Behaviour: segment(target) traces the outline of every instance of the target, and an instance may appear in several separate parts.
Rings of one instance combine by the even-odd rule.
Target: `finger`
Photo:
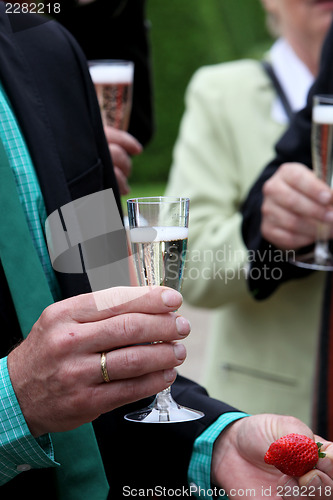
[[[114,143],[118,144],[127,151],[128,154],[132,155],[136,155],[141,153],[143,149],[142,145],[137,140],[137,139],[126,131],[124,131],[111,127],[106,126],[104,130],[108,143]]]
[[[111,144],[113,145],[109,145],[109,148],[114,166],[119,168],[127,178],[130,174],[132,169],[132,162],[130,157],[126,151],[123,148],[116,144]]]
[[[179,308],[182,303],[182,295],[177,291],[164,286],[148,287],[139,287],[116,287],[73,297],[55,305],[59,307],[60,311],[59,315],[69,317],[73,320],[80,323],[99,321],[122,314],[140,312],[138,313],[158,314],[173,311]]]
[[[307,491],[306,487],[300,486],[300,485],[296,478],[291,478],[285,475],[278,481],[277,490],[280,496],[286,500],[296,500],[302,498],[308,498]],[[311,497],[313,495],[308,495]]]
[[[184,339],[190,332],[190,325],[186,318],[173,313],[157,314],[150,314],[132,313],[130,314],[125,314],[97,322],[85,324],[80,326],[80,341],[77,346],[77,352],[101,352],[125,346],[155,342],[166,342]]]
[[[263,212],[261,228],[262,235],[269,241],[279,248],[286,249],[296,249],[309,244],[313,243],[316,237],[317,227],[317,223],[311,219],[305,219],[301,216],[294,213],[290,213],[286,210],[284,208],[275,206],[271,209],[269,201],[263,207]]]
[[[288,163],[283,165],[279,168],[282,179],[289,185],[317,203],[325,206],[332,203],[333,194],[332,191],[326,183],[316,177],[315,173],[304,165],[299,163]]]
[[[317,221],[311,218],[305,218],[302,213],[298,214],[297,212],[292,213],[287,209],[281,206],[274,205],[268,200],[264,205],[262,211],[263,215],[262,219],[264,224],[269,224],[272,226],[276,226],[293,233],[309,237],[313,239],[315,236],[318,225]]]
[[[168,369],[134,378],[112,382],[108,384],[100,384],[94,391],[94,405],[98,407],[101,413],[105,413],[115,408],[154,395],[170,386],[175,381],[177,374],[176,369]]]
[[[299,480],[299,486],[301,491],[303,492],[303,496],[307,495],[307,497],[317,499],[325,498],[333,496],[333,480],[329,476],[322,472],[315,470],[303,476]]]
[[[272,178],[266,182],[263,188],[264,199],[263,206],[263,214],[267,209],[274,210],[274,207],[281,207],[286,210],[290,214],[296,214],[301,215],[304,219],[309,218],[319,221],[324,221],[328,207],[319,202],[320,201],[314,197],[310,196],[301,184],[289,183],[290,179],[284,179],[280,177]],[[330,196],[331,196],[331,191],[327,188]],[[319,179],[313,178],[317,181]]]
[[[261,231],[264,238],[278,248],[282,250],[286,250],[290,251],[299,249],[308,245],[312,243],[309,238],[296,236],[292,233],[285,230],[279,227],[268,228],[262,225]]]
[[[111,381],[130,379],[163,370],[171,369],[182,364],[186,357],[186,350],[183,344],[177,343],[161,343],[157,344],[144,345],[114,350],[106,354],[106,364],[108,375]],[[97,371],[94,383],[104,383],[101,369]],[[101,358],[97,355],[93,357],[94,361],[98,367],[98,360]]]
[[[119,168],[115,167],[114,166],[114,170],[118,186],[120,194],[122,195],[126,195],[130,192],[130,188],[126,177]]]
[[[315,441],[318,442],[323,443],[320,450],[321,452],[325,453],[325,458],[320,458],[317,464],[317,469],[323,472],[333,479],[333,444],[325,440],[319,436],[315,436]]]

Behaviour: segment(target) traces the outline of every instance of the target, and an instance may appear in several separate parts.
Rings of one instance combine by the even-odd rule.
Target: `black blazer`
[[[48,214],[74,199],[107,188],[113,187],[120,208],[119,196],[109,153],[102,126],[96,97],[83,54],[70,34],[60,24],[39,17],[35,14],[5,14],[5,4],[0,1],[0,77],[12,104],[32,157],[44,196]],[[173,486],[187,484],[187,469],[194,439],[222,413],[233,410],[229,406],[208,397],[203,389],[180,376],[173,387],[174,395],[179,402],[191,407],[202,409],[206,415],[203,419],[192,423],[167,425],[137,424],[125,422],[122,416],[133,408],[145,406],[149,401],[137,403],[102,416],[93,423],[111,486],[112,499],[123,498],[122,489],[125,485],[136,485],[141,488],[168,485]],[[24,473],[0,488],[0,499],[18,498],[31,492],[35,499],[51,497],[51,485],[52,469],[31,471]],[[0,319],[1,325],[0,346],[2,357],[21,337],[20,332],[4,275],[1,271],[0,286]],[[64,297],[90,290],[87,280],[81,275],[58,275]]]
[[[126,59],[135,62],[133,96],[133,103],[129,127],[129,132],[135,136],[143,145],[147,144],[153,135],[155,127],[154,119],[153,92],[149,33],[150,26],[145,13],[146,0],[96,0],[92,3],[78,6],[75,1],[67,0],[60,0],[60,6],[59,13],[53,13],[54,17],[66,27],[76,38],[88,59]]]
[[[333,24],[332,24],[325,41],[322,54],[319,73],[317,78],[309,92],[306,107],[294,115],[289,127],[276,146],[276,158],[265,168],[252,188],[242,208],[243,218],[242,232],[245,243],[251,251],[252,268],[258,268],[259,272],[253,272],[254,279],[250,276],[248,281],[250,289],[257,300],[265,299],[282,283],[291,279],[298,279],[308,275],[311,271],[299,268],[285,261],[281,262],[273,261],[269,257],[277,249],[265,240],[260,233],[261,217],[261,207],[263,199],[262,188],[266,180],[270,178],[283,162],[300,162],[312,169],[311,148],[311,133],[312,99],[315,94],[333,94]],[[281,269],[281,279],[265,279],[273,267]],[[266,265],[266,274],[262,271]],[[278,276],[277,271],[274,276]]]

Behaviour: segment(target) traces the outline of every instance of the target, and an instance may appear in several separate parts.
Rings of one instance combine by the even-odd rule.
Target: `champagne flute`
[[[189,198],[160,197],[138,198],[128,200],[129,238],[131,243],[132,253],[140,286],[158,285],[170,287],[179,291],[181,286],[185,262],[188,234]],[[154,402],[147,408],[125,415],[126,420],[150,423],[159,422],[183,422],[198,419],[205,415],[201,412],[181,406],[174,401],[169,387],[155,396]]]
[[[314,172],[318,178],[324,181],[332,188],[333,186],[333,95],[316,95],[313,97],[312,120],[311,145],[312,149],[312,160]],[[333,256],[329,248],[329,243],[330,225],[326,223],[319,223],[317,229],[317,236],[315,246],[312,252],[304,254],[296,254],[295,259],[290,261],[296,266],[310,269],[321,270],[333,270]]]
[[[92,60],[88,62],[91,77],[94,83],[104,127],[109,126],[122,130],[127,130],[129,125],[132,103],[134,68],[134,64],[132,61],[120,60]]]

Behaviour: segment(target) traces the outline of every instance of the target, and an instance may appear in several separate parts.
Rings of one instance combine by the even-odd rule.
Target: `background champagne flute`
[[[160,197],[138,198],[128,200],[129,234],[132,250],[132,254],[140,286],[158,285],[167,286],[180,291],[185,263],[188,235],[189,198]],[[177,422],[197,419],[203,416],[202,412],[180,406],[172,399],[170,387],[157,395],[151,406],[125,416],[127,420],[143,422]]]
[[[117,60],[95,60],[89,62],[89,68],[92,79],[94,83],[104,126],[110,126],[122,130],[128,130],[132,104],[134,65],[133,61]]]

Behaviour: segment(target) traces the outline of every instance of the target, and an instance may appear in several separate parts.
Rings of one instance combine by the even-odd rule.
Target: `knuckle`
[[[303,180],[304,174],[304,170],[303,168],[299,168],[297,165],[293,165],[292,169],[290,165],[284,165],[284,170],[289,180],[289,184],[293,185],[294,186],[298,186],[301,182]]]
[[[290,172],[290,164],[286,163],[284,163],[280,165],[277,171],[277,174],[280,175],[284,176],[285,174]]]
[[[116,145],[113,145],[109,147],[112,160],[115,165],[119,167],[119,163],[120,165],[122,162],[123,155],[120,147]]]
[[[286,219],[284,224],[287,231],[295,234],[300,226],[300,220],[297,216],[290,214],[290,216]]]
[[[263,184],[263,188],[262,189],[264,197],[271,195],[274,189],[275,182],[274,181],[274,176],[268,180]]]
[[[133,314],[125,314],[121,316],[120,320],[122,324],[121,326],[122,334],[123,337],[126,342],[132,342],[134,337],[139,333],[138,323],[136,322]]]
[[[271,212],[269,203],[267,203],[267,200],[264,200],[261,207],[261,213],[262,217],[267,217],[269,216]]]
[[[266,240],[270,241],[271,237],[271,233],[270,226],[262,222],[260,230],[262,235]]]
[[[132,301],[136,298],[131,287],[118,287],[107,289],[102,291],[105,307],[109,310],[111,317],[116,317],[126,312]],[[141,287],[137,287],[138,289],[143,288]]]
[[[60,332],[62,333],[54,333],[49,336],[48,347],[52,352],[53,357],[62,359],[69,353],[73,351],[73,341],[70,335]]]
[[[123,368],[126,371],[130,370],[131,372],[134,371],[138,370],[141,366],[141,357],[140,357],[137,349],[133,348],[124,349],[121,361]]]
[[[121,146],[120,146],[116,143],[109,143],[109,148],[111,152],[111,154],[120,154],[122,150]]]
[[[298,193],[292,192],[290,192],[288,196],[284,199],[284,208],[285,208],[289,211],[293,212],[298,205],[299,203],[299,197]]]
[[[119,141],[119,137],[122,135],[120,133],[121,131],[113,127],[109,126],[108,125],[105,129],[108,142],[111,144],[113,144],[117,142],[115,141]]]
[[[51,305],[44,309],[40,317],[41,323],[44,325],[51,325],[58,321],[61,316],[60,311],[61,307],[60,306],[60,302],[58,305],[58,303],[55,305]]]

